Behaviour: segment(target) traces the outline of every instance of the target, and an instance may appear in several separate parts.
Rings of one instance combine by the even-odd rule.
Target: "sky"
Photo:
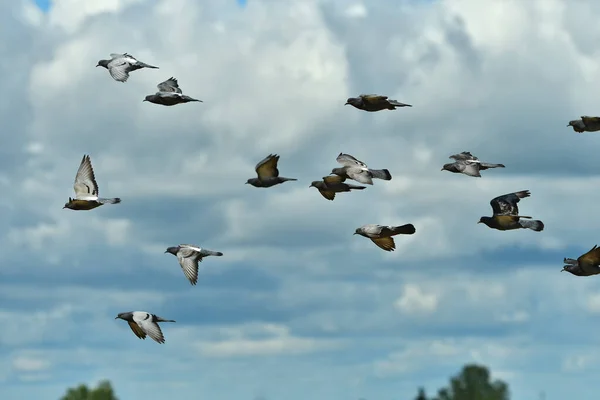
[[[597,400],[597,393],[586,382],[595,380],[600,361],[600,280],[561,273],[563,257],[577,258],[600,241],[597,227],[600,180],[599,135],[574,133],[567,121],[599,113],[598,86],[600,67],[599,2],[556,0],[448,1],[252,0],[242,8],[233,0],[116,0],[97,2],[54,1],[42,9],[30,0],[0,0],[0,27],[15,38],[0,45],[2,145],[0,151],[0,322],[0,399],[58,399],[69,386],[109,379],[122,399],[186,398],[320,400],[374,399],[401,400],[414,398],[420,385],[433,393],[467,362],[489,365],[494,377],[508,381],[514,400],[533,399],[543,390],[547,399]],[[337,166],[335,158],[342,151],[353,155],[374,168],[388,168],[394,178],[327,201],[308,185]],[[545,231],[494,231],[476,221],[491,213],[490,200],[498,195],[528,189],[532,195],[519,203],[521,213],[545,221]],[[122,203],[80,213],[64,209],[82,154],[90,154],[102,197],[122,197]],[[178,243],[193,243],[225,254],[202,261],[198,286],[190,286],[174,257],[163,250]],[[141,309],[178,322],[162,325],[166,344],[136,338],[117,313]],[[396,252],[386,253],[353,231],[367,223],[416,225],[416,235],[396,237]],[[127,52],[161,69],[134,71],[126,84],[115,82],[96,62],[114,52]],[[264,190],[244,185],[256,163],[270,153],[280,154],[280,175],[299,179]],[[439,170],[449,155],[468,150],[485,162],[506,164],[506,168],[484,171],[480,179]],[[204,101],[167,108],[141,101],[163,80],[176,76],[184,93]],[[414,107],[370,114],[345,105],[346,98],[362,93],[382,93]]]

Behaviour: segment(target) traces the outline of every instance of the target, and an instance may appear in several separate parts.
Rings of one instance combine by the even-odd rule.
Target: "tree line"
[[[464,366],[458,374],[450,378],[448,385],[439,389],[433,397],[429,397],[423,387],[419,388],[417,395],[414,400],[510,400],[508,384],[500,380],[491,380],[490,372],[488,368],[484,366],[475,364],[469,364]],[[76,387],[68,389],[66,393],[60,400],[119,400],[116,396],[114,390],[109,381],[101,381],[95,388],[91,388],[86,385],[82,384]]]

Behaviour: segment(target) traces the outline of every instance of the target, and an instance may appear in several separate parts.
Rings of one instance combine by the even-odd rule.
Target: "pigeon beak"
[[[478,221],[477,224],[481,223],[481,221]]]
[[[167,250],[163,253],[168,253],[168,250]]]
[[[343,105],[349,105],[351,103],[347,102]]]
[[[118,317],[118,316],[114,318],[116,319],[120,318]]]
[[[441,171],[444,171],[444,168],[442,168]]]

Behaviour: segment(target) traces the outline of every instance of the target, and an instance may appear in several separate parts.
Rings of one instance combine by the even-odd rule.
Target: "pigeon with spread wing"
[[[323,177],[323,181],[313,181],[309,187],[313,187],[317,188],[319,192],[325,199],[333,201],[336,193],[346,192],[350,192],[352,190],[362,190],[366,188],[365,186],[361,186],[343,183],[347,179],[338,175],[328,175],[330,176]]]
[[[201,262],[204,257],[211,256],[223,256],[223,253],[202,248],[198,246],[187,244],[181,244],[177,246],[168,247],[165,253],[169,253],[176,256],[185,275],[192,285],[197,285],[198,276],[199,262]]]
[[[358,97],[348,98],[345,105],[351,105],[356,108],[362,110],[370,112],[374,112],[384,110],[394,110],[398,107],[412,107],[412,105],[407,104],[396,101],[397,100],[388,99],[388,96],[384,96],[375,94],[362,94]]]
[[[371,239],[377,246],[386,251],[395,251],[395,244],[393,236],[400,234],[410,235],[414,234],[416,230],[413,224],[407,224],[399,226],[386,226],[375,224],[368,224],[356,229],[354,234],[357,234]]]
[[[481,177],[480,171],[492,168],[502,168],[506,167],[502,164],[485,163],[480,161],[477,157],[473,156],[470,152],[465,151],[458,154],[452,155],[448,158],[454,159],[455,163],[448,163],[442,166],[441,172],[445,170],[454,173],[460,173],[474,177]]]
[[[202,102],[202,101],[183,94],[176,78],[172,77],[157,85],[158,90],[155,94],[147,95],[143,101],[147,101],[156,104],[167,106],[171,106],[191,102]]]
[[[99,191],[94,172],[89,155],[84,155],[77,172],[74,183],[75,198],[70,198],[63,208],[74,210],[90,210],[105,204],[117,204],[121,202],[121,198],[99,198]]]
[[[364,184],[373,185],[373,178],[385,180],[389,180],[393,179],[388,169],[369,169],[365,163],[348,154],[340,153],[336,159],[337,162],[343,165],[343,167],[333,169],[331,173],[341,177],[351,179]]]
[[[115,319],[122,319],[128,322],[128,324],[135,335],[139,338],[145,340],[146,336],[148,336],[158,343],[165,343],[164,336],[157,322],[177,322],[174,320],[168,320],[150,313],[143,311],[133,311],[129,312],[119,313]]]
[[[266,188],[288,181],[297,181],[296,178],[279,177],[279,171],[277,166],[280,156],[275,154],[270,154],[258,163],[255,168],[257,174],[257,178],[249,178],[246,183],[255,187]]]
[[[581,133],[586,132],[595,132],[600,130],[600,117],[581,116],[581,119],[577,120],[571,120],[567,126],[567,127],[571,126],[575,132]]]
[[[490,204],[493,210],[493,217],[485,216],[481,217],[478,223],[483,223],[493,229],[504,231],[518,229],[530,229],[539,232],[544,229],[544,225],[542,221],[530,219],[533,217],[519,215],[518,205],[519,200],[530,196],[530,193],[527,189],[522,191],[516,192],[499,196],[491,200]]]
[[[110,54],[111,59],[109,60],[104,59],[98,61],[96,67],[101,66],[107,69],[112,78],[115,80],[123,83],[127,81],[129,77],[129,73],[136,70],[144,68],[158,69],[158,67],[144,63],[138,60],[133,56],[127,53],[120,54],[114,53]]]
[[[577,276],[588,276],[600,274],[600,249],[596,245],[586,253],[582,255],[576,260],[569,258],[564,258],[564,264],[566,264],[561,271],[566,271]]]

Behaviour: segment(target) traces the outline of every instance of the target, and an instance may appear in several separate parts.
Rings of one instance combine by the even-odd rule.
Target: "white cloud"
[[[14,370],[27,373],[32,372],[37,372],[47,370],[51,365],[48,360],[32,357],[22,356],[18,356],[12,360],[12,365]]]
[[[403,294],[394,302],[394,306],[403,312],[408,314],[431,313],[437,309],[438,303],[438,299],[435,293],[425,293],[419,286],[412,284],[405,284],[403,290]]]

